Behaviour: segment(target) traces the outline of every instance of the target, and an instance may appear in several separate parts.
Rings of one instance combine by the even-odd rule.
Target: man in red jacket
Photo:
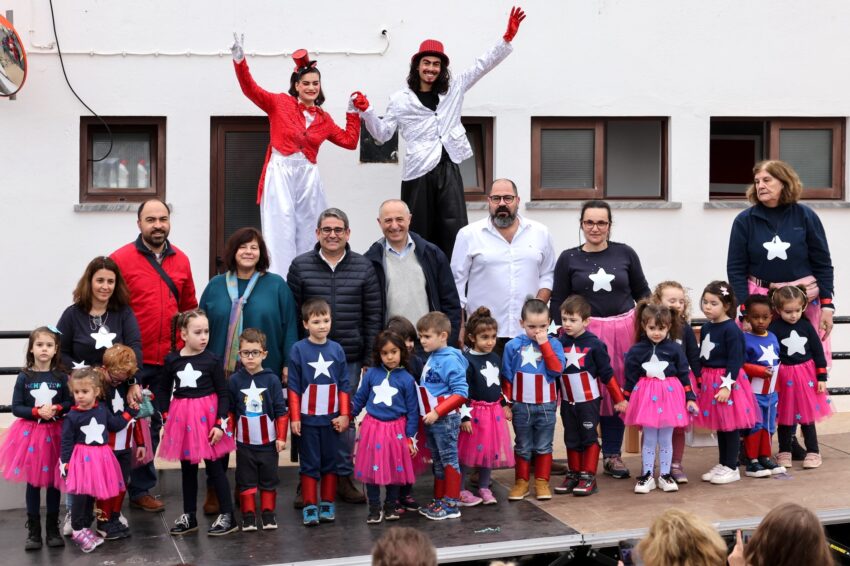
[[[116,250],[111,257],[118,265],[130,291],[130,305],[138,321],[142,339],[143,367],[136,376],[142,387],[157,390],[165,358],[171,348],[171,319],[178,312],[198,307],[189,258],[167,240],[170,230],[170,211],[167,204],[158,199],[150,199],[139,205],[137,223],[140,233],[136,240]],[[149,493],[155,485],[157,477],[154,462],[132,470],[129,491],[131,506],[148,511],[157,512],[164,510],[164,504]],[[151,419],[152,450],[156,451],[162,422],[156,413]]]

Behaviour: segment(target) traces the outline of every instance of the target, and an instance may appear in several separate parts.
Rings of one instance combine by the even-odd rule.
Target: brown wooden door
[[[237,229],[247,226],[261,228],[259,208],[256,202],[257,188],[269,140],[269,128],[267,117],[212,117],[211,122],[211,167],[210,246],[209,269],[210,277],[224,270],[222,258],[226,241]]]

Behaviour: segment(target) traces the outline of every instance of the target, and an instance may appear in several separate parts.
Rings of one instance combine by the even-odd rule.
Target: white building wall
[[[841,0],[802,3],[792,0],[717,0],[710,2],[594,0],[556,2],[536,0],[523,3],[528,15],[515,41],[515,52],[467,94],[465,115],[495,117],[494,176],[515,178],[524,202],[530,201],[530,125],[532,116],[669,116],[669,201],[682,204],[680,209],[615,210],[614,239],[627,242],[638,251],[650,283],[673,277],[692,289],[694,300],[708,280],[724,277],[729,227],[738,210],[707,210],[710,116],[850,116],[850,50],[845,46],[850,4]],[[511,4],[481,0],[417,3],[368,0],[355,3],[316,0],[308,4],[270,0],[246,2],[77,0],[56,3],[56,22],[70,80],[84,100],[101,115],[167,116],[167,199],[174,207],[171,239],[191,257],[199,294],[208,280],[210,162],[210,116],[262,115],[239,91],[228,53],[233,31],[245,32],[245,47],[257,83],[270,90],[285,90],[292,65],[289,56],[259,57],[252,53],[288,53],[303,46],[318,55],[328,99],[325,107],[341,124],[349,92],[362,89],[377,108],[384,108],[389,94],[403,85],[410,57],[424,38],[442,39],[456,73],[501,37]],[[0,286],[3,303],[2,329],[23,329],[56,321],[87,261],[136,238],[135,213],[75,213],[79,190],[79,119],[87,114],[65,85],[54,48],[47,2],[31,0],[7,0],[0,10],[14,9],[15,24],[28,50],[30,70],[26,85],[14,101],[0,100],[0,194],[5,215],[0,227],[4,273]],[[374,219],[379,201],[398,195],[401,165],[359,164],[356,154],[325,143],[318,158],[329,201],[352,217],[352,247],[361,252],[380,235]],[[845,209],[818,209],[832,244],[839,314],[850,285],[844,242],[849,234]],[[577,210],[523,210],[523,214],[550,225],[558,251],[577,244]],[[0,366],[23,362],[21,343],[0,343]],[[838,329],[837,349],[850,349],[849,329]],[[105,56],[121,51],[150,53],[145,56]],[[153,52],[191,52],[189,56],[154,56]],[[389,49],[382,38],[380,30],[388,30]],[[834,384],[850,385],[850,380],[839,377]],[[470,221],[485,214],[473,209]]]

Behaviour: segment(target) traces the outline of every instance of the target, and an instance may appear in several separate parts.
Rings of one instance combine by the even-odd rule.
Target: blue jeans
[[[154,460],[147,464],[132,470],[128,487],[128,495],[131,500],[147,495],[157,482],[157,472],[154,465]],[[146,364],[136,375],[137,380],[142,387],[148,387],[155,395],[160,393],[159,389],[163,371],[163,366]],[[156,405],[157,412],[150,417],[150,427],[152,446],[146,448],[155,454],[160,441],[160,433],[162,426],[162,420],[159,412],[163,399],[158,399]]]
[[[553,450],[553,439],[556,421],[556,402],[537,404],[515,402],[513,406],[513,425],[515,433],[515,452],[517,456],[525,460],[530,460],[533,454],[551,454]]]
[[[444,470],[446,466],[452,466],[460,473],[457,448],[461,416],[457,413],[452,413],[440,418],[433,424],[425,427],[427,445],[432,454],[434,477],[441,480],[445,478]]]
[[[620,455],[621,453],[625,429],[625,422],[618,416],[600,416],[599,422],[601,426],[602,452],[604,456]]]
[[[354,471],[353,456],[356,433],[355,434],[354,420],[352,417],[348,430],[339,434],[338,452],[336,460],[336,471],[338,476],[351,476]],[[359,386],[362,363],[358,362],[348,362],[347,365],[350,390],[349,391],[352,399]]]

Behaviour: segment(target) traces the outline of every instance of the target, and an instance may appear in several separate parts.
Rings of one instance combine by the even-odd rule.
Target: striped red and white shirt
[[[588,372],[583,371],[576,373],[563,374],[559,382],[562,397],[572,403],[591,401],[600,397],[600,393],[598,381],[595,377]]]
[[[308,385],[302,393],[301,404],[301,415],[327,415],[339,412],[338,390],[336,384],[314,384]]]
[[[249,416],[243,415],[239,417],[236,424],[237,430],[236,440],[244,444],[257,445],[264,445],[276,440],[275,422],[265,414],[255,416]]]
[[[514,376],[512,389],[513,397],[513,401],[531,404],[540,404],[556,401],[557,393],[555,382],[547,382],[546,377],[540,374],[517,371]]]

